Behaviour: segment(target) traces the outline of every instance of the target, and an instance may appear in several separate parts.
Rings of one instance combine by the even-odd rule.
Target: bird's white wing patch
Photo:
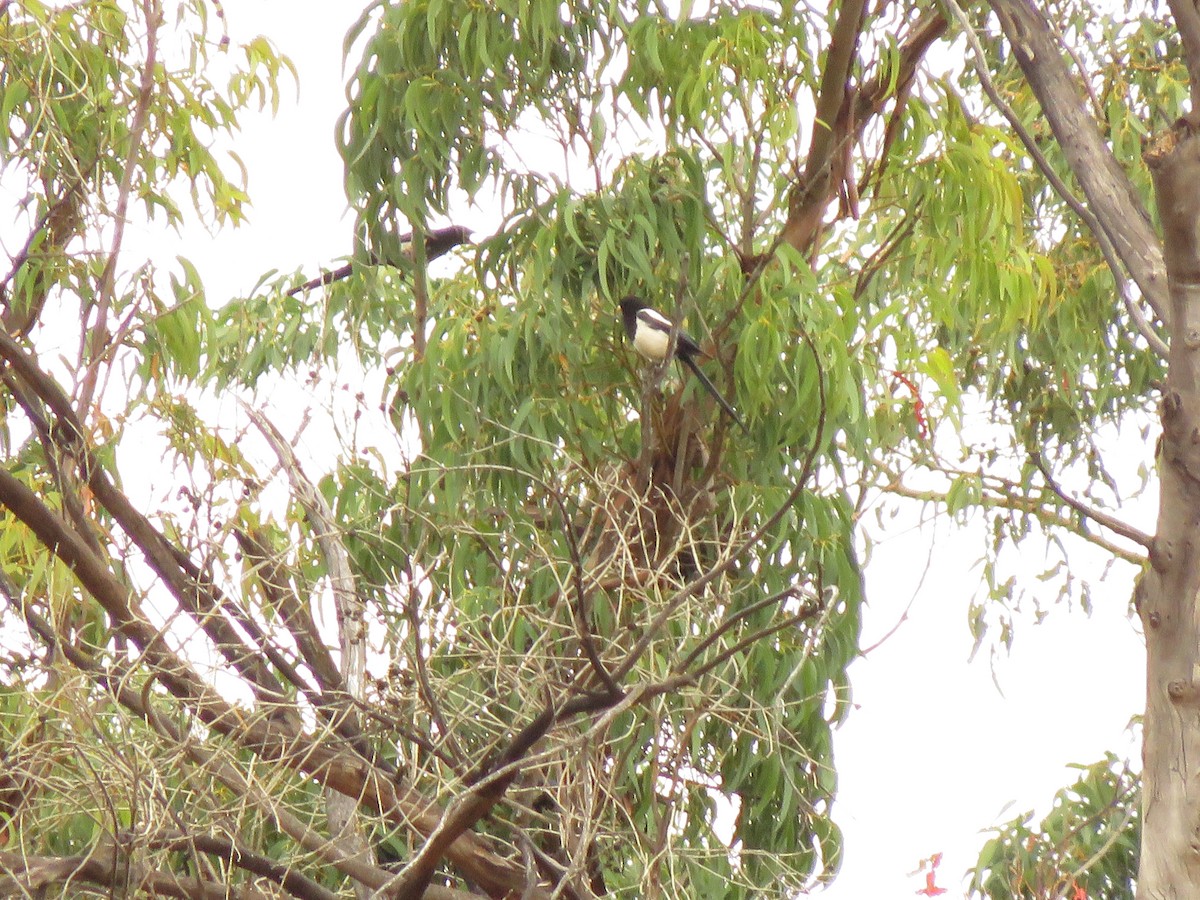
[[[644,307],[638,311],[637,317],[651,327],[669,331],[672,326],[671,321],[657,311],[648,307]]]

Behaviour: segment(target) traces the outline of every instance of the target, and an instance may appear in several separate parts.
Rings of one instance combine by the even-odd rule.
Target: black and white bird
[[[447,253],[458,245],[470,242],[472,231],[464,226],[455,225],[426,232],[425,241],[425,259],[429,262]],[[327,272],[287,292],[288,296],[308,291],[320,286],[325,286],[349,276],[354,268],[354,264],[350,263]],[[401,236],[401,253],[409,261],[412,257],[412,233]],[[377,265],[379,260],[372,260]]]
[[[647,304],[643,299],[635,295],[628,295],[620,301],[625,333],[636,350],[646,358],[657,361],[665,359],[669,351],[671,334],[673,326],[670,320]],[[748,429],[731,405],[699,367],[694,358],[703,353],[695,340],[681,329],[675,329],[674,357],[684,363],[729,416],[747,434]]]

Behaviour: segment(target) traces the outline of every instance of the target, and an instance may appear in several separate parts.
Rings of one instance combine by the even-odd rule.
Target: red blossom
[[[942,852],[937,852],[931,856],[928,860],[922,860],[920,864],[920,869],[924,869],[927,861],[929,865],[929,870],[926,874],[926,882],[924,889],[918,889],[915,893],[920,896],[933,897],[938,896],[947,892],[945,888],[939,887],[936,883],[936,871],[942,860]]]
[[[922,889],[916,891],[916,895],[931,897],[937,896],[946,893],[946,889],[936,885],[936,872],[932,870],[926,873],[926,886]]]
[[[895,380],[909,389],[913,397],[913,416],[918,428],[918,432],[922,438],[928,437],[928,426],[924,402],[921,398],[918,389],[912,380],[900,371],[893,371],[892,375]]]

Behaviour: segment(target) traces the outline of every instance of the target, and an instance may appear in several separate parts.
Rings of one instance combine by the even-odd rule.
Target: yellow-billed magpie
[[[426,263],[447,253],[458,245],[469,242],[472,234],[471,229],[457,225],[426,232],[425,249]],[[354,266],[351,262],[336,269],[327,272],[287,292],[288,296],[330,284],[347,277],[352,273]],[[407,260],[412,258],[412,233],[401,236],[401,253]],[[378,264],[380,260],[372,260],[372,264]]]
[[[648,305],[643,299],[635,295],[628,295],[620,301],[624,328],[626,335],[637,351],[649,359],[660,361],[666,358],[670,347],[671,321]],[[686,365],[727,414],[747,434],[748,429],[733,408],[699,367],[694,358],[702,352],[695,340],[681,329],[676,329],[674,356]]]

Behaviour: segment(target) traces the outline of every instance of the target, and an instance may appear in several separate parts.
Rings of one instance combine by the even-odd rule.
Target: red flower
[[[921,896],[932,897],[946,893],[946,889],[936,886],[936,872],[932,870],[926,873],[926,886],[922,889],[917,890],[916,894]]]
[[[913,396],[913,418],[916,423],[919,435],[923,438],[929,437],[928,421],[925,412],[925,405],[914,382],[902,372],[893,370],[892,375],[896,382],[908,388]]]

